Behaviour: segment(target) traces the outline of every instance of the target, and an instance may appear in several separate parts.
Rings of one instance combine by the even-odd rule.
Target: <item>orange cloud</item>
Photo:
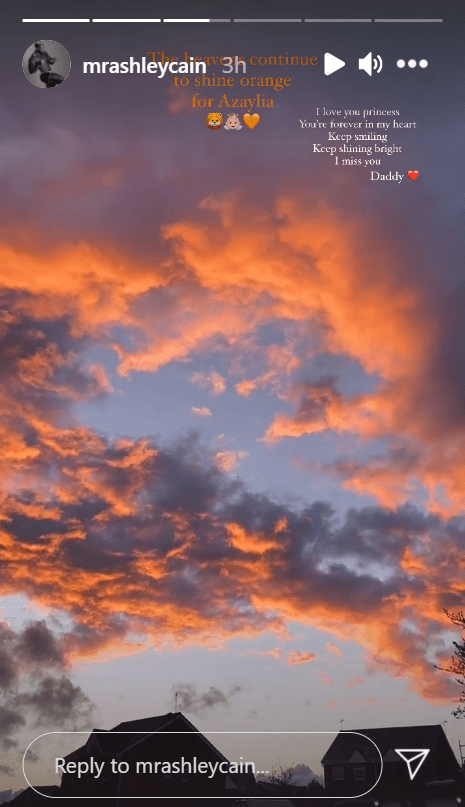
[[[291,340],[289,344],[283,347],[278,345],[271,345],[261,350],[261,364],[271,367],[270,369],[254,378],[245,379],[237,383],[235,387],[238,394],[242,396],[247,397],[258,389],[263,388],[271,388],[276,394],[280,394],[283,378],[291,376],[293,372],[301,366],[302,361],[294,352],[297,346],[295,340]]]
[[[244,451],[221,451],[216,453],[215,458],[217,462],[224,472],[228,472],[232,471],[239,465],[239,461],[244,458],[248,456],[248,452]]]
[[[346,686],[351,689],[357,686],[361,685],[365,682],[365,678],[361,676],[358,677],[353,679],[346,680]]]
[[[225,392],[227,387],[226,379],[222,375],[215,371],[208,373],[209,374],[197,372],[191,375],[190,380],[197,385],[210,391],[211,394],[218,395]]]
[[[120,440],[109,442],[86,428],[64,429],[34,415],[35,447],[14,439],[2,473],[0,555],[3,570],[1,594],[23,593],[51,609],[58,603],[83,628],[82,639],[68,640],[69,658],[103,658],[141,649],[125,642],[126,633],[149,634],[149,641],[159,648],[192,642],[217,647],[233,637],[251,638],[269,630],[285,638],[288,622],[300,622],[332,633],[337,639],[356,641],[368,649],[370,669],[407,678],[426,699],[442,701],[457,697],[447,678],[434,670],[426,652],[443,622],[444,597],[461,596],[463,584],[463,555],[458,528],[409,510],[398,514],[374,510],[352,515],[337,540],[323,509],[299,514],[262,498],[259,513],[253,500],[236,503],[223,498],[221,472],[194,454],[181,460],[175,451],[172,456],[147,441]],[[326,557],[330,547],[344,554],[357,552],[362,561],[378,553],[396,570],[392,584],[330,567],[328,572],[318,571],[318,557]],[[418,633],[404,633],[402,619],[415,623]],[[31,411],[16,410],[17,422]],[[306,550],[308,540],[312,541],[312,554]],[[336,601],[334,591],[342,592]]]
[[[223,501],[221,473],[194,454],[179,461],[179,453],[169,454],[145,441],[120,440],[110,443],[82,428],[75,433],[38,422],[37,454],[25,456],[23,450],[9,459],[9,491],[4,482],[1,503],[0,561],[3,569],[1,594],[20,592],[53,609],[57,602],[82,628],[67,644],[69,659],[103,658],[141,649],[125,642],[126,633],[146,634],[156,648],[193,642],[217,647],[234,637],[252,638],[270,630],[285,638],[287,623],[295,621],[328,631],[341,640],[357,641],[369,651],[369,668],[405,678],[427,699],[442,701],[456,697],[446,677],[434,670],[426,652],[442,620],[442,593],[461,595],[463,564],[456,528],[411,511],[395,514],[374,511],[352,516],[336,541],[322,509],[299,514],[262,499],[258,514],[253,501]],[[329,547],[353,554],[352,533],[361,559],[374,552],[395,552],[398,567],[392,584],[342,571],[339,565],[326,572],[318,571],[318,557],[325,557]],[[293,652],[287,657],[290,664],[309,662],[311,654]],[[54,477],[40,486],[41,469],[49,467],[53,457]],[[402,619],[416,623],[418,633],[404,633]],[[331,684],[326,672],[319,671],[324,684]],[[311,555],[306,549],[309,538],[314,543]],[[22,468],[16,479],[10,471]],[[344,592],[335,601],[334,591]],[[33,484],[36,498],[30,499]]]
[[[198,415],[202,417],[207,417],[212,416],[212,411],[207,407],[192,407],[191,410],[193,413]]]
[[[263,535],[250,533],[245,529],[237,524],[232,523],[226,525],[229,533],[231,544],[242,552],[262,555],[274,550],[278,552],[282,551],[282,544],[275,540],[269,540]]]
[[[376,379],[374,392],[347,398],[332,384],[320,382],[292,387],[290,375],[303,364],[294,335],[283,345],[255,346],[266,368],[235,383],[238,393],[245,396],[262,385],[298,403],[296,416],[279,412],[264,433],[268,442],[327,431],[355,434],[364,440],[383,437],[389,447],[385,455],[342,470],[337,466],[328,470],[343,475],[343,486],[357,493],[371,495],[386,506],[395,507],[409,500],[420,485],[427,494],[429,508],[444,515],[457,514],[465,508],[463,457],[465,436],[452,383],[441,384],[445,364],[440,350],[446,350],[440,314],[428,300],[424,286],[405,270],[405,259],[379,231],[374,242],[367,221],[341,214],[323,203],[312,207],[295,198],[279,196],[265,210],[247,205],[238,192],[205,199],[192,219],[164,226],[162,234],[169,257],[150,265],[84,244],[61,247],[37,254],[2,244],[1,287],[18,295],[15,311],[39,317],[69,317],[74,334],[102,340],[117,353],[121,375],[135,370],[149,372],[221,341],[233,347],[238,363],[254,342],[254,335],[264,323],[285,321],[304,331],[310,321],[320,350],[350,358]],[[52,361],[71,362],[71,356],[54,357],[52,344],[44,352],[25,358],[18,372],[45,385]],[[216,395],[225,388],[226,379],[211,372],[205,380]],[[103,368],[95,368],[95,385],[105,394],[111,389]],[[132,336],[123,342],[114,335],[116,325]],[[312,350],[307,342],[304,352],[306,359]]]
[[[296,200],[281,198],[276,200],[275,213],[280,223],[277,228],[275,218],[260,211],[249,210],[241,215],[241,228],[236,227],[239,199],[237,194],[226,194],[219,198],[209,198],[201,205],[206,209],[217,212],[221,229],[228,239],[223,248],[212,253],[207,225],[181,223],[165,228],[165,236],[174,240],[177,253],[194,272],[203,285],[227,298],[243,290],[243,299],[256,299],[260,293],[269,294],[274,315],[300,319],[324,310],[332,329],[328,338],[330,348],[345,352],[361,360],[369,373],[386,372],[397,378],[410,369],[413,363],[425,355],[427,346],[420,336],[429,334],[418,313],[418,290],[387,273],[386,254],[382,247],[373,250],[369,259],[359,256],[358,247],[364,237],[364,225],[359,221],[345,221],[343,229],[337,213],[324,204],[309,211]],[[311,268],[304,270],[305,258],[311,262]],[[377,328],[377,340],[372,338],[374,324]]]
[[[362,494],[369,493],[388,506],[396,506],[406,501],[419,482],[428,494],[430,508],[445,514],[461,512],[465,506],[462,460],[465,437],[462,428],[451,433],[446,452],[453,459],[444,466],[444,430],[435,434],[434,419],[441,411],[443,392],[439,385],[433,390],[432,357],[441,334],[441,322],[426,298],[423,286],[405,271],[404,260],[378,232],[375,244],[367,228],[369,223],[354,219],[341,221],[339,215],[323,203],[310,210],[292,198],[277,198],[273,215],[254,210],[240,211],[240,195],[231,193],[205,200],[202,206],[217,217],[217,229],[222,235],[221,246],[212,252],[210,225],[185,221],[165,228],[165,237],[172,241],[176,254],[204,289],[223,306],[235,305],[233,317],[227,316],[227,337],[237,345],[261,322],[282,318],[299,324],[311,319],[319,326],[320,349],[348,356],[360,363],[367,374],[377,378],[376,391],[347,399],[334,386],[313,384],[305,394],[296,416],[278,413],[264,435],[269,442],[328,430],[358,435],[364,440],[382,437],[392,446],[385,458],[385,474],[380,475],[370,462],[348,473],[343,485]],[[263,384],[280,390],[286,367],[270,368],[254,378],[249,376],[235,384],[238,393],[246,396]],[[249,312],[247,332],[237,317],[237,303]],[[299,367],[299,357],[287,357],[288,366]],[[398,446],[402,445],[409,463],[403,462]],[[300,390],[287,390],[292,399]],[[447,494],[441,500],[440,489]],[[241,228],[236,226],[240,214]]]
[[[81,243],[51,250],[2,247],[0,331],[1,380],[0,532],[1,594],[23,593],[48,608],[59,606],[76,622],[76,635],[67,639],[70,657],[125,651],[127,634],[146,634],[156,648],[194,643],[217,647],[235,637],[251,639],[269,631],[286,637],[289,622],[299,622],[331,633],[337,641],[358,641],[368,651],[370,669],[404,677],[421,696],[439,703],[456,697],[452,684],[432,668],[429,643],[440,645],[444,608],[463,597],[463,532],[458,521],[447,521],[444,514],[461,512],[465,505],[464,426],[443,421],[430,359],[439,338],[439,323],[392,244],[370,240],[369,223],[345,218],[324,204],[311,208],[298,200],[280,197],[268,211],[247,207],[237,193],[206,200],[197,215],[163,229],[164,253],[147,263]],[[339,532],[326,505],[309,505],[301,511],[249,494],[225,476],[246,453],[222,451],[213,456],[193,446],[167,450],[149,440],[109,440],[76,421],[73,402],[104,397],[112,392],[104,367],[86,366],[85,349],[97,345],[113,349],[119,360],[119,373],[155,371],[171,361],[185,360],[198,350],[231,350],[240,395],[265,385],[296,406],[296,415],[278,413],[266,432],[270,444],[283,437],[328,431],[354,434],[363,439],[382,438],[388,445],[386,456],[331,466],[345,486],[393,508],[410,499],[421,484],[441,518],[408,509],[351,511]],[[349,357],[378,379],[374,391],[349,398],[331,378],[293,384],[290,376],[316,348],[310,336],[299,356],[296,333],[305,334],[312,322],[319,350]],[[261,348],[257,334],[261,326],[284,321],[296,326],[284,349]],[[265,359],[263,371],[243,372],[250,347]],[[208,390],[220,394],[223,378],[208,374]],[[384,578],[365,571],[374,563],[387,570]],[[355,556],[361,570],[355,573],[346,563]],[[404,621],[415,624],[413,633],[403,628]]]
[[[286,663],[290,666],[305,664],[313,661],[317,658],[316,654],[311,652],[291,651],[288,655]]]
[[[343,654],[341,648],[333,643],[332,642],[328,642],[327,644],[326,642],[326,649],[333,655],[340,658]]]

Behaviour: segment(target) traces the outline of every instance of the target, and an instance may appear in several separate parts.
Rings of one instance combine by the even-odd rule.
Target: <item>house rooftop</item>
[[[109,731],[116,732],[132,732],[136,733],[141,732],[145,732],[150,733],[159,731],[166,725],[168,725],[174,721],[174,719],[181,717],[186,722],[186,718],[179,712],[170,712],[163,715],[154,716],[140,719],[123,722],[114,727]],[[193,729],[197,731],[191,723]]]
[[[169,727],[179,718],[185,723],[186,731],[199,731],[180,713],[170,713],[162,715],[123,722],[109,730],[94,728],[85,745],[68,754],[65,758],[71,760],[80,757],[87,747],[97,746],[99,751],[106,755],[118,754],[142,737],[141,735],[154,733],[165,730],[170,730]]]
[[[213,752],[222,760],[227,761],[226,757],[180,712],[171,712],[161,715],[123,722],[109,730],[93,729],[85,744],[66,756],[65,760],[74,760],[96,754],[104,758],[123,755],[133,747],[143,742],[153,734],[159,732],[187,733],[191,735],[191,740],[200,741],[208,745]],[[255,779],[252,773],[248,772],[238,773],[229,772],[228,777],[239,791],[247,787],[255,787]],[[195,739],[192,734],[196,735]]]
[[[447,738],[441,725],[437,725],[407,726],[380,728],[365,728],[349,730],[344,730],[338,733],[322,760],[322,764],[346,764],[351,755],[355,749],[359,750],[367,761],[379,762],[379,755],[373,744],[374,743],[384,757],[387,752],[395,747],[408,748],[428,748],[433,751],[441,739],[449,745]],[[364,739],[360,734],[369,739]]]

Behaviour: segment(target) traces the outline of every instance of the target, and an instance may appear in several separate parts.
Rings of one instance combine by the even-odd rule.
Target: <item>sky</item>
[[[327,731],[378,726],[443,723],[456,753],[462,727],[451,715],[461,688],[434,665],[448,665],[458,634],[443,611],[459,612],[464,602],[465,485],[463,220],[463,65],[457,57],[463,30],[456,3],[426,4],[422,15],[445,18],[442,24],[178,24],[142,25],[21,23],[21,18],[37,16],[36,4],[3,2],[3,53],[11,68],[0,95],[0,406],[1,610],[0,637],[0,733],[4,789],[24,786],[19,762],[28,743],[42,731],[111,728],[122,721],[172,711],[176,705],[201,731]],[[205,124],[208,110],[192,106],[193,89],[153,75],[83,75],[82,61],[139,58],[155,49],[174,55],[241,55],[250,75],[291,76],[289,88],[259,90],[273,100],[254,129],[212,132]],[[398,120],[418,125],[387,136],[403,153],[383,157],[383,170],[403,173],[403,181],[370,181],[370,168],[335,165],[333,156],[314,152],[316,133],[299,122],[315,120],[321,110],[399,110]],[[26,80],[21,68],[22,55],[38,38],[57,40],[71,55],[71,73],[47,94]],[[262,4],[215,0],[189,7],[191,16],[263,16]],[[412,4],[364,4],[354,1],[349,16],[417,16]],[[251,56],[286,54],[318,58],[314,66],[250,67]],[[308,763],[316,773],[329,741],[315,735],[307,759],[289,757],[289,764]],[[347,17],[349,3],[312,4],[312,16]],[[383,56],[383,70],[369,77],[356,63],[369,52]],[[347,62],[345,69],[324,75],[325,51]],[[398,69],[397,59],[428,59],[428,69]],[[257,90],[234,87],[226,95],[253,98]],[[286,15],[307,16],[296,1],[286,5]],[[218,105],[224,89],[200,89]],[[104,15],[105,4],[96,2],[84,15]],[[269,3],[269,16],[284,16],[278,3]],[[112,3],[112,14],[126,15],[124,4]],[[188,13],[180,1],[169,12]]]

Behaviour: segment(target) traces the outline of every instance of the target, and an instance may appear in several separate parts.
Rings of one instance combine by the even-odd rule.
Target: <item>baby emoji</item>
[[[240,130],[242,127],[239,117],[233,113],[228,116],[224,128],[227,130]]]

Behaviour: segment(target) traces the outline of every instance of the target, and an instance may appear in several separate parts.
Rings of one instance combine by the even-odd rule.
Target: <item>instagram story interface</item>
[[[366,807],[457,807],[464,800],[465,629],[465,287],[463,274],[464,170],[464,11],[458,2],[215,0],[73,0],[4,0],[1,13],[4,66],[0,110],[0,270],[1,430],[0,802],[27,807],[54,798],[68,804],[252,805],[362,805]]]

